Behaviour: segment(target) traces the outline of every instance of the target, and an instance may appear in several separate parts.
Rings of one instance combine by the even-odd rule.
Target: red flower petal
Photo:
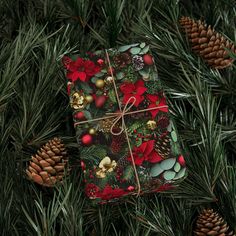
[[[133,153],[133,156],[135,165],[139,166],[142,165],[142,164],[144,160],[144,156],[143,155],[141,156],[138,155],[138,153]],[[127,159],[129,161],[132,163],[132,159],[130,155]]]
[[[135,90],[135,86],[131,83],[123,83],[120,87],[121,92],[124,94],[130,94],[134,92]]]
[[[137,151],[144,153],[147,147],[148,143],[149,142],[143,142],[137,149]]]
[[[151,154],[149,156],[148,161],[151,163],[155,163],[159,162],[163,160],[161,156],[155,151],[153,150]]]
[[[68,64],[67,69],[69,71],[73,72],[78,70],[78,67],[76,66],[74,61],[72,61],[72,62]]]
[[[82,58],[78,57],[74,63],[74,66],[78,67],[77,68],[78,70],[79,67],[83,67],[84,65],[84,60]]]
[[[137,88],[140,87],[144,87],[144,81],[140,79],[141,80],[138,80],[135,84],[136,89]]]
[[[166,103],[166,99],[164,98],[162,98],[158,106],[162,107],[160,106],[165,106],[167,107],[160,108],[158,109],[164,112],[168,112],[168,108]]]
[[[141,166],[144,160],[144,157],[135,156],[137,157],[134,159],[135,165],[140,166]],[[131,163],[132,161],[131,156],[130,158]]]
[[[112,187],[110,185],[106,185],[104,189],[103,190],[103,194],[108,194],[112,192]]]
[[[152,118],[155,118],[159,111],[159,109],[157,108],[156,109],[150,110],[149,109],[150,114],[151,112]],[[157,107],[158,106],[157,105],[152,103],[152,104],[149,105],[148,108],[153,108]]]
[[[125,94],[123,98],[123,99],[122,103],[125,104],[127,103],[131,96],[130,94]],[[129,103],[132,103],[133,101],[134,100],[130,100]]]
[[[74,81],[78,80],[79,76],[79,72],[77,71],[73,71],[75,72],[68,72],[67,74],[67,78],[71,80],[72,82],[76,82]]]
[[[86,81],[86,73],[84,72],[77,72],[79,79],[84,82]]]
[[[160,98],[156,95],[147,94],[147,96],[148,100],[152,103],[156,103],[159,99]]]
[[[144,87],[138,87],[136,90],[136,94],[138,95],[142,95],[144,93],[146,93],[144,92],[148,89]]]
[[[144,97],[143,96],[135,95],[134,98],[135,96],[136,100],[134,104],[135,107],[138,107],[140,103],[144,100]]]
[[[91,77],[92,76],[98,72],[99,67],[95,66],[94,62],[90,61],[86,60],[88,61],[85,61],[84,66],[86,74]]]
[[[146,142],[147,144],[145,151],[145,155],[148,155],[146,156],[150,155],[151,151],[152,152],[154,148],[154,142],[156,141],[153,140],[148,141]]]

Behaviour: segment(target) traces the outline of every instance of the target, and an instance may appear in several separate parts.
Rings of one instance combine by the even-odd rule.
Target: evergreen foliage
[[[0,232],[1,236],[30,235],[46,236],[107,235],[134,235],[187,236],[192,234],[197,215],[204,208],[213,208],[219,212],[232,229],[236,231],[236,82],[236,66],[221,70],[210,69],[203,60],[193,53],[186,37],[181,31],[178,23],[181,16],[189,16],[194,19],[203,19],[232,42],[236,42],[236,5],[234,0],[189,1],[185,0],[140,0],[136,1],[120,0],[52,0],[0,0],[0,159]],[[63,55],[72,52],[83,52],[143,41],[148,42],[153,52],[161,81],[168,99],[172,115],[178,131],[186,158],[188,177],[177,188],[165,193],[140,197],[131,197],[124,203],[118,203],[93,207],[83,194],[82,172],[79,165],[79,156],[66,89],[66,81],[61,61]],[[25,174],[27,163],[38,148],[55,136],[61,137],[69,153],[71,165],[71,175],[63,184],[54,189],[49,189],[30,183]]]

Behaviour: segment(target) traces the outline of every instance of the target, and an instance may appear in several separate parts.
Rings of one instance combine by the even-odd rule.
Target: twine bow
[[[106,113],[106,117],[97,118],[89,120],[77,122],[74,125],[76,126],[80,124],[91,122],[98,121],[106,119],[114,118],[113,123],[110,129],[110,132],[114,135],[120,135],[123,131],[125,134],[126,138],[130,155],[134,171],[137,184],[137,190],[136,195],[139,196],[141,191],[141,187],[138,174],[137,171],[133,154],[131,144],[129,140],[129,136],[127,130],[125,122],[125,116],[127,115],[145,112],[146,111],[154,110],[160,108],[165,108],[169,107],[167,105],[154,107],[135,111],[130,111],[131,109],[134,105],[136,101],[136,97],[130,97],[124,106],[123,110],[121,104],[119,97],[112,69],[108,52],[105,49],[105,52],[108,63],[110,70],[116,98],[119,108],[119,112],[111,113]],[[113,130],[115,126],[121,119],[121,129],[117,132]]]
[[[131,109],[135,103],[136,102],[136,98],[134,97],[130,97],[126,103],[123,109],[123,110],[120,111],[115,113],[106,113],[109,115],[115,115],[116,117],[113,121],[113,123],[110,129],[110,132],[114,135],[119,135],[124,131],[126,130],[125,121],[124,119],[126,114],[127,114],[130,109],[131,111]],[[121,128],[119,132],[115,132],[113,129],[115,126],[121,119]],[[132,103],[129,105],[130,101]],[[132,102],[131,101],[132,99],[134,101]]]

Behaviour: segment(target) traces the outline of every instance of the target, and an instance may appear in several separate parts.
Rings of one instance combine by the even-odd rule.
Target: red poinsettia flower
[[[144,100],[144,96],[143,95],[147,89],[144,85],[144,81],[142,80],[138,80],[135,84],[127,82],[123,83],[120,87],[121,92],[124,94],[123,100],[123,104],[126,104],[127,102],[131,103],[133,102],[132,98],[130,101],[128,100],[132,97],[133,97],[136,99],[134,105],[134,106],[138,107],[140,103]]]
[[[155,118],[159,111],[168,112],[168,108],[166,102],[166,100],[163,96],[161,99],[156,95],[154,95],[148,94],[147,97],[150,103],[148,107],[148,108],[161,107],[156,109],[150,110],[151,115],[152,113],[152,118]],[[162,107],[162,106],[166,106],[167,107]]]
[[[136,165],[140,166],[145,161],[147,161],[151,163],[156,163],[161,161],[162,159],[162,158],[154,149],[154,140],[150,140],[146,142],[144,142],[138,147],[134,147],[133,152],[134,161]],[[131,156],[127,158],[130,161],[132,161]]]
[[[102,192],[100,194],[100,198],[104,200],[108,200],[113,198],[117,198],[122,196],[128,193],[129,192],[127,192],[123,189],[119,188],[115,188],[113,189],[110,185],[106,185]]]
[[[67,77],[73,82],[78,80],[79,79],[84,82],[88,81],[89,79],[101,70],[101,67],[97,66],[94,62],[89,60],[85,60],[79,57],[75,60],[77,61],[71,61],[67,66],[68,71],[67,73]]]
[[[92,183],[88,183],[87,185],[86,183],[85,189],[85,193],[89,198],[93,199],[100,196],[100,192],[99,192],[100,190],[98,186]]]

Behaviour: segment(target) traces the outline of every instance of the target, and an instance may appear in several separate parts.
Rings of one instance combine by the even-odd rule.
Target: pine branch
[[[15,209],[15,204],[13,198],[16,197],[13,191],[13,181],[9,181],[10,176],[6,175],[4,178],[0,177],[1,184],[0,191],[0,206],[1,204],[0,211],[0,223],[1,235],[5,236],[10,235],[20,235],[17,229],[17,224],[19,220],[19,216],[16,213],[14,207]]]
[[[35,212],[36,214],[31,216],[28,210],[24,207],[22,209],[25,215],[33,230],[33,232],[37,233],[37,235],[56,235],[56,229],[57,219],[62,210],[63,208],[64,210],[65,205],[68,200],[69,196],[71,193],[71,186],[70,186],[66,194],[62,197],[62,192],[57,193],[55,192],[51,201],[49,202],[47,207],[44,206],[43,197],[41,194],[39,195],[36,194],[37,198],[35,201]]]
[[[232,167],[228,165],[221,177],[218,181],[217,188],[217,196],[219,200],[218,202],[218,206],[225,216],[226,216],[227,220],[233,229],[236,231],[235,223],[236,221],[236,168],[235,163],[233,167]],[[224,194],[221,193],[223,192]]]

